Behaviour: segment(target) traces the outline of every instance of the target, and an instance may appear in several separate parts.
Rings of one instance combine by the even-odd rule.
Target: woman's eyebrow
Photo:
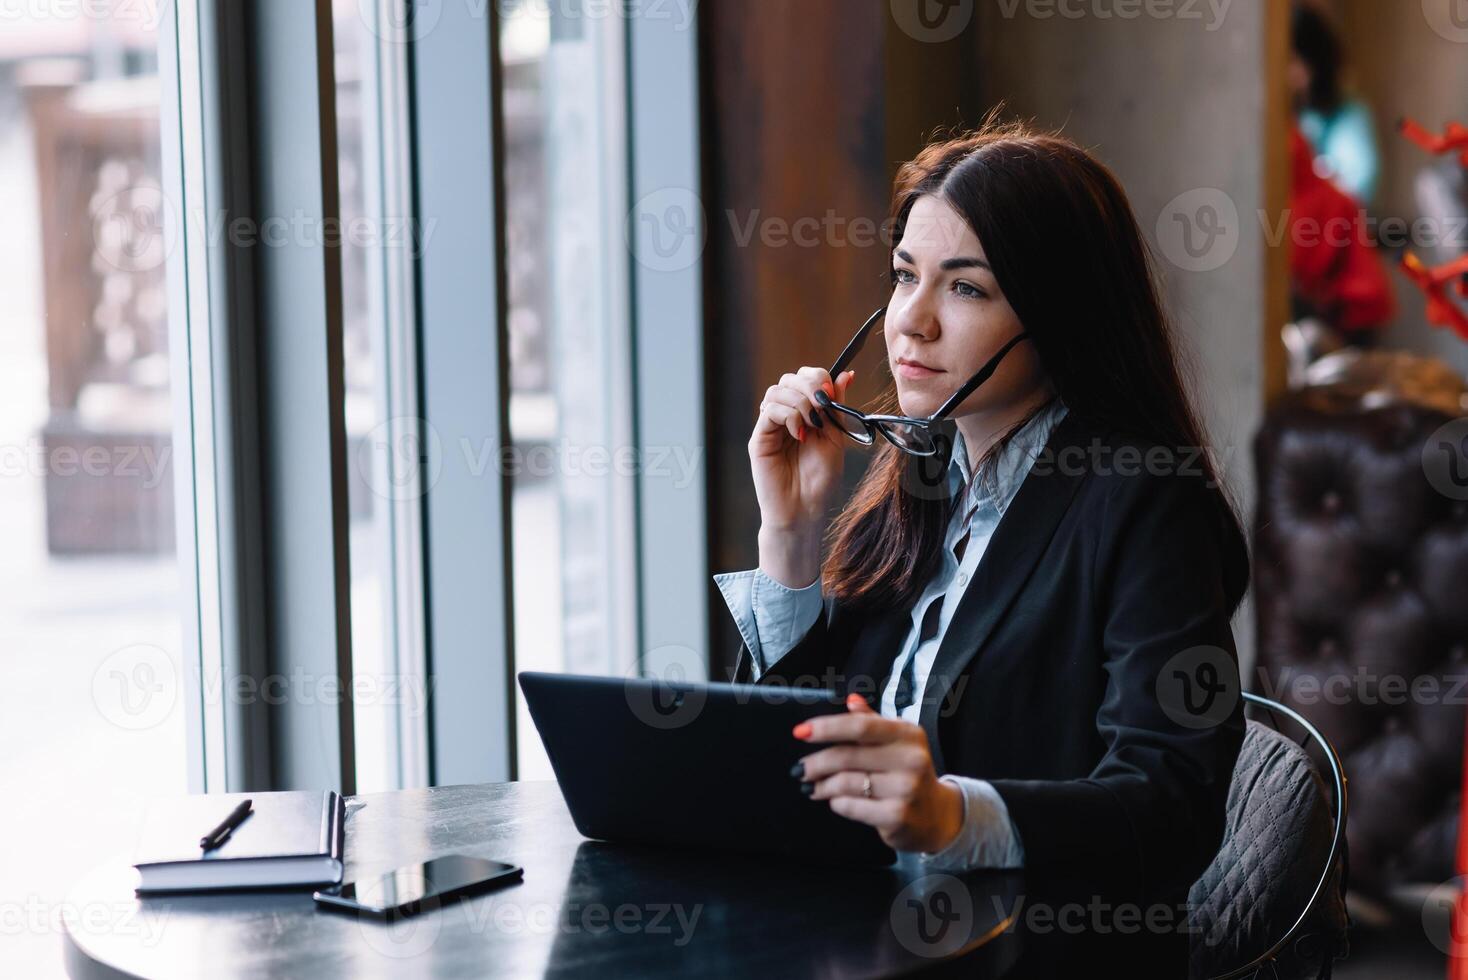
[[[992,271],[991,267],[985,260],[975,257],[956,257],[943,260],[940,264],[940,269],[947,271],[963,268],[982,268]],[[906,250],[900,248],[895,250],[895,255],[901,260],[910,264],[916,264],[913,258]]]

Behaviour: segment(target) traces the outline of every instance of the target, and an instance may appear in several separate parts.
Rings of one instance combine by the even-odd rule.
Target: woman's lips
[[[934,377],[945,372],[914,362],[899,360],[896,366],[897,373],[904,378],[911,380],[919,380]]]

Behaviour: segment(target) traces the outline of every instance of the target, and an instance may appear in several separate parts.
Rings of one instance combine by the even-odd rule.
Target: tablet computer
[[[578,831],[588,838],[770,854],[827,864],[888,865],[897,857],[873,828],[834,814],[827,801],[808,798],[789,772],[796,762],[819,747],[792,737],[793,726],[816,715],[845,713],[844,702],[832,691],[771,685],[739,685],[521,672],[519,683]]]

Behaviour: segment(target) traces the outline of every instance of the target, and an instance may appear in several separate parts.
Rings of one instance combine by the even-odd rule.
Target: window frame
[[[258,232],[270,215],[290,214],[320,230],[339,220],[330,0],[265,0],[246,6],[223,0],[184,0],[170,6],[172,45],[160,45],[160,76],[179,113],[164,115],[163,146],[168,199],[179,203],[179,246],[169,264],[171,340],[184,355],[175,361],[178,500],[180,554],[184,577],[191,787],[211,792],[331,787],[350,794],[354,787],[352,705],[350,636],[340,254],[317,237],[265,247],[226,233],[209,242],[220,221],[244,220]]]
[[[503,121],[498,4],[488,4],[485,16],[477,16],[468,4],[443,4],[435,27],[411,42],[409,58],[412,91],[415,217],[436,220],[434,243],[417,261],[417,306],[419,313],[421,415],[441,447],[441,469],[424,499],[429,677],[431,686],[428,750],[431,785],[513,780],[516,757],[509,473],[497,465],[476,474],[459,446],[509,446],[507,308],[503,198]]]
[[[659,269],[644,235],[631,234],[636,423],[639,457],[649,465],[638,468],[638,530],[641,670],[644,676],[706,681],[710,670],[709,578],[703,314],[702,245],[707,239],[706,216],[701,205],[690,215],[701,259],[683,268]],[[702,202],[696,0],[677,0],[678,16],[633,16],[627,20],[631,176],[629,222],[641,219],[643,203],[667,189],[687,193],[692,201]],[[675,475],[652,471],[657,453],[682,451],[686,460],[696,460],[697,477],[689,486],[679,487]]]
[[[199,233],[193,214],[252,218],[296,213],[321,227],[339,219],[332,8],[329,0],[182,1],[172,6],[172,44],[163,46],[160,73],[179,112],[165,112],[164,151],[169,199],[181,202],[180,245],[168,268],[177,389],[179,530],[186,596],[191,787],[212,792],[326,787],[354,791],[352,700],[233,698],[234,685],[303,675],[348,689],[352,675],[341,255],[318,240],[262,248]],[[393,545],[408,571],[388,570],[399,671],[422,672],[430,698],[427,718],[401,719],[399,771],[405,781],[438,784],[514,779],[517,756],[510,473],[500,465],[476,474],[456,446],[510,446],[502,82],[499,5],[443,4],[436,28],[398,48],[378,46],[376,67],[405,81],[407,94],[381,145],[385,206],[409,203],[411,220],[435,219],[434,247],[415,257],[411,270],[381,268],[389,418],[438,440],[441,467],[422,492],[392,505]],[[638,466],[633,490],[637,673],[705,678],[709,671],[701,275],[699,265],[662,272],[641,253],[645,243],[627,233],[628,253],[613,254],[611,302],[627,308],[626,373],[613,390],[631,393],[636,459],[650,465],[657,453],[680,452],[696,466],[691,484],[651,465]],[[639,201],[663,187],[699,193],[697,33],[692,10],[682,17],[625,17],[626,201]],[[547,624],[522,624],[525,636]]]
[[[246,127],[225,125],[225,120],[244,113],[244,53],[220,40],[243,33],[241,12],[210,0],[186,0],[172,5],[171,18],[160,41],[160,81],[164,96],[161,129],[166,200],[178,202],[177,242],[168,264],[169,305],[175,412],[175,469],[178,541],[184,621],[184,668],[191,791],[211,793],[269,785],[268,753],[261,750],[264,719],[257,706],[226,697],[228,678],[263,675],[266,644],[259,497],[253,475],[259,471],[258,424],[246,406],[256,366],[253,334],[236,326],[254,319],[249,252],[237,248],[211,249],[194,216],[249,211],[249,169],[240,166]]]

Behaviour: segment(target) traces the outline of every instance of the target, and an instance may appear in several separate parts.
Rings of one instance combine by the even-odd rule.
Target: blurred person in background
[[[1347,97],[1342,87],[1343,48],[1332,24],[1312,3],[1298,0],[1292,10],[1292,56],[1287,77],[1296,124],[1292,137],[1291,188],[1288,214],[1294,323],[1311,325],[1310,333],[1324,340],[1321,353],[1342,343],[1360,347],[1371,346],[1395,313],[1391,279],[1364,219],[1379,176],[1379,159],[1370,110],[1361,101]]]
[[[1390,276],[1380,253],[1370,239],[1360,206],[1312,165],[1311,147],[1297,129],[1292,135],[1292,179],[1288,217],[1290,234],[1292,291],[1295,320],[1315,319],[1351,346],[1371,346],[1396,312]]]
[[[1334,183],[1363,206],[1372,204],[1380,172],[1379,153],[1370,109],[1361,100],[1347,96],[1342,84],[1343,48],[1335,29],[1321,12],[1308,2],[1295,2],[1292,20],[1292,54],[1288,76],[1297,125],[1313,151],[1316,173]]]

